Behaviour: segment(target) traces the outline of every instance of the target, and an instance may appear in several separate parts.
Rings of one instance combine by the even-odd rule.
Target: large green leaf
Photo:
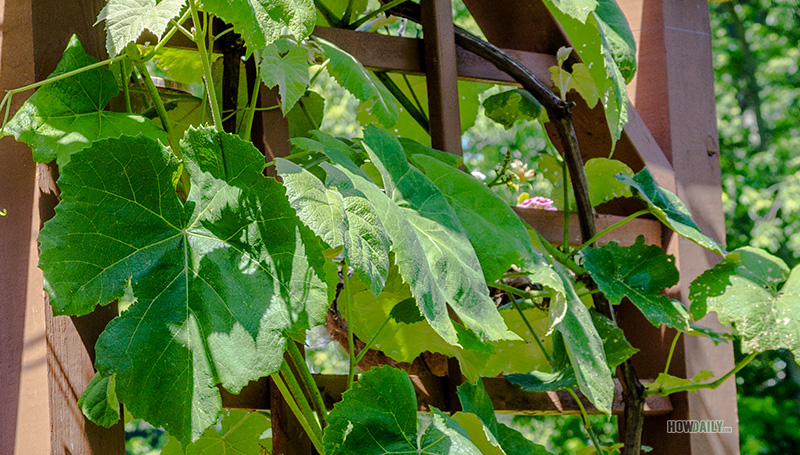
[[[116,381],[114,375],[106,376],[96,373],[87,386],[77,403],[86,417],[101,426],[108,428],[112,426],[119,421],[120,415],[120,404],[116,392]]]
[[[384,291],[377,297],[359,280],[354,280],[352,288],[354,303],[353,330],[360,339],[369,340],[375,336],[374,347],[398,362],[411,362],[425,351],[440,353],[458,359],[463,374],[471,381],[483,376],[496,376],[502,373],[527,372],[545,367],[546,359],[538,345],[532,342],[532,337],[525,322],[513,308],[500,311],[507,326],[523,340],[483,343],[473,334],[460,325],[455,326],[460,347],[449,344],[421,318],[416,321],[408,316],[399,321],[396,313],[405,307],[410,298],[417,316],[419,312],[409,289],[400,276],[396,265],[392,265]],[[547,314],[535,308],[524,309],[525,316],[540,335],[547,331],[548,324]],[[385,321],[385,327],[378,333]],[[546,338],[545,345],[550,345]]]
[[[576,19],[582,23],[586,21],[586,20],[598,6],[598,0],[548,0],[548,2],[554,6],[560,11],[569,16]]]
[[[537,119],[542,113],[542,105],[528,91],[520,89],[512,89],[488,97],[482,102],[485,109],[485,115],[489,118],[502,125],[507,129],[513,127],[517,120],[526,120],[531,121]]]
[[[457,393],[464,411],[475,414],[482,422],[495,438],[506,455],[526,455],[547,454],[551,453],[544,447],[534,443],[527,439],[519,432],[497,421],[493,405],[486,391],[480,378],[475,385],[467,382],[458,387]]]
[[[336,277],[323,258],[319,241],[296,217],[279,182],[263,177],[264,157],[250,144],[208,128],[188,131],[183,143],[185,168],[191,179],[191,189],[184,203],[174,191],[180,165],[159,143],[143,137],[101,141],[73,156],[59,179],[63,199],[56,209],[56,216],[42,229],[40,265],[55,313],[80,315],[122,296],[129,282],[138,301],[108,325],[97,342],[96,368],[105,376],[116,374],[116,393],[135,416],[164,427],[184,443],[197,438],[215,421],[222,406],[217,383],[235,393],[251,380],[273,373],[281,364],[286,335],[300,336],[306,328],[323,322],[329,299],[325,279],[332,285]]]
[[[223,412],[219,423],[205,432],[196,442],[189,444],[185,448],[174,438],[170,437],[169,442],[161,449],[161,455],[254,455],[271,453],[272,445],[271,439],[268,435],[271,426],[269,418],[260,412],[249,412],[245,410],[227,410]]]
[[[512,264],[532,272],[538,267],[550,268],[543,253],[533,248],[524,223],[519,217],[497,194],[470,175],[429,156],[417,155],[412,158],[412,162],[424,172],[444,195],[460,221],[477,255],[487,282],[493,282],[506,273]]]
[[[348,265],[352,267],[364,277],[372,293],[378,295],[383,288],[389,271],[389,238],[372,204],[366,198],[354,196],[344,196],[335,189],[329,189],[310,172],[295,164],[283,159],[277,159],[277,170],[283,181],[290,203],[304,223],[332,248],[343,246],[343,253]]]
[[[289,126],[289,134],[291,138],[304,137],[310,136],[312,131],[316,131],[319,127],[323,119],[325,104],[325,99],[317,93],[309,90],[307,90],[298,100],[286,116]]]
[[[441,413],[435,413],[427,427],[418,419],[416,397],[413,385],[405,372],[386,366],[365,372],[351,389],[344,394],[341,402],[337,403],[329,416],[323,439],[326,455],[350,455],[417,454],[435,455],[440,454],[463,455],[478,455],[482,453],[460,432],[457,424]]]
[[[516,339],[516,335],[508,331],[492,300],[490,299],[479,261],[457,216],[444,195],[424,174],[409,164],[402,146],[391,133],[369,125],[365,130],[364,146],[372,162],[380,170],[386,195],[380,202],[364,192],[377,209],[392,240],[392,244],[403,279],[412,284],[412,291],[423,314],[437,331],[449,342],[455,342],[455,333],[447,312],[448,304],[468,328],[476,332],[485,340]]]
[[[631,82],[636,71],[636,46],[635,39],[625,16],[615,0],[598,0],[598,5],[594,13],[596,19],[604,40],[605,50],[610,52],[626,83]]]
[[[103,111],[109,100],[118,94],[119,89],[113,74],[107,68],[101,67],[43,86],[27,100],[2,131],[3,135],[13,134],[18,141],[24,142],[32,147],[34,161],[47,162],[57,159],[61,166],[70,160],[70,154],[87,147],[94,141],[126,135],[134,136],[140,134],[167,142],[167,135],[154,123],[143,116]],[[87,55],[77,37],[73,35],[60,62],[50,78],[97,63],[96,59]]]
[[[218,16],[225,21],[233,25],[235,31],[244,37],[247,48],[247,57],[253,52],[265,48],[287,34],[291,36],[298,42],[309,36],[313,29],[316,19],[316,11],[312,0],[241,0],[237,1],[223,0],[201,0],[203,9]]]
[[[733,327],[741,338],[742,352],[763,351],[783,348],[791,350],[795,356],[800,356],[800,324],[797,317],[800,312],[800,268],[796,267],[789,272],[788,278],[784,280],[787,268],[780,258],[748,248],[735,251],[726,261],[703,275],[703,281],[708,287],[704,296],[708,311],[716,311],[720,322]],[[730,263],[736,264],[732,274]]]
[[[270,88],[278,85],[281,101],[281,107],[284,113],[288,113],[304,94],[309,83],[309,65],[307,61],[307,49],[298,45],[293,46],[283,56],[279,53],[277,45],[273,43],[265,48],[256,50],[259,57],[259,66],[261,78],[266,86]]]
[[[372,102],[370,109],[385,127],[392,127],[398,122],[398,106],[394,97],[375,76],[365,69],[358,60],[334,44],[319,37],[314,37],[324,51],[326,56],[330,59],[329,70],[336,80],[350,93],[363,102]]]
[[[625,175],[617,175],[617,179],[631,186],[634,195],[647,204],[651,212],[665,225],[680,235],[715,253],[722,255],[726,254],[724,247],[709,237],[702,233],[684,204],[674,193],[658,186],[649,171],[645,168],[631,178]]]
[[[101,11],[96,22],[106,21],[106,46],[109,54],[113,57],[124,52],[128,44],[136,42],[143,32],[147,30],[153,33],[160,39],[166,30],[170,20],[174,19],[179,15],[186,4],[186,0],[162,0],[158,3],[154,0],[108,0],[107,4]]]
[[[689,286],[689,298],[691,302],[690,312],[695,320],[701,319],[707,312],[707,299],[722,296],[731,284],[731,277],[737,275],[772,291],[777,291],[779,285],[785,281],[791,271],[782,260],[758,248],[742,247],[727,255],[724,260],[711,269],[706,271],[695,279]]]
[[[591,276],[612,303],[619,304],[624,297],[628,297],[640,310],[649,321],[657,327],[663,324],[682,331],[689,330],[689,316],[682,304],[662,294],[663,290],[678,283],[679,273],[675,266],[673,256],[668,256],[661,247],[653,245],[645,245],[643,236],[639,236],[633,245],[621,248],[615,241],[598,248],[584,248],[584,265]]]

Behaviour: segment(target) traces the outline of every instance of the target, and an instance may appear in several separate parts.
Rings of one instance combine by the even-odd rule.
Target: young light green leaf
[[[673,193],[658,186],[649,171],[645,168],[631,178],[625,175],[617,175],[617,179],[627,184],[632,188],[634,195],[647,204],[651,212],[665,225],[680,235],[711,251],[724,256],[726,252],[723,246],[701,232],[688,210],[681,200]]]
[[[2,131],[3,135],[13,134],[17,140],[27,143],[33,150],[33,159],[38,162],[49,162],[55,159],[61,166],[68,162],[72,153],[87,147],[94,141],[126,135],[133,136],[141,134],[167,143],[167,135],[153,122],[144,117],[137,115],[103,111],[109,100],[118,94],[119,89],[113,74],[107,68],[101,67],[43,86],[27,100]],[[56,70],[48,77],[53,77],[97,63],[96,59],[87,55],[77,37],[73,35]]]
[[[444,195],[460,221],[477,255],[486,281],[491,282],[499,279],[513,264],[531,272],[541,267],[551,270],[549,262],[545,258],[543,253],[533,248],[523,221],[507,204],[490,189],[470,175],[427,155],[415,155],[411,161],[424,172]]]
[[[177,195],[174,186],[180,167],[170,153],[155,141],[140,137],[101,141],[73,156],[59,179],[63,199],[41,233],[41,267],[55,313],[81,315],[122,296],[129,281],[137,302],[108,325],[97,341],[97,370],[104,376],[115,374],[117,395],[137,416],[164,427],[184,443],[196,439],[215,421],[222,406],[217,383],[236,394],[248,381],[276,372],[281,363],[285,340],[324,320],[329,300],[328,289],[336,279],[316,237],[296,218],[280,183],[263,177],[264,157],[251,145],[231,135],[206,128],[189,131],[183,142],[184,165],[192,184],[185,203]]]
[[[789,272],[787,280],[780,286],[781,280],[786,274],[786,267],[782,260],[767,253],[748,248],[731,253],[730,262],[735,261],[735,268],[732,274],[729,266],[721,265],[704,274],[704,282],[709,285],[708,293],[704,296],[708,311],[716,311],[720,322],[733,327],[741,338],[741,344],[743,352],[763,351],[783,348],[791,350],[796,356],[800,355],[800,324],[797,317],[800,312],[800,268],[796,267]]]
[[[311,136],[321,125],[323,118],[325,106],[325,99],[320,95],[313,91],[307,90],[297,101],[286,116],[289,127],[289,134],[290,138],[305,138]]]
[[[481,455],[508,455],[503,450],[493,434],[491,433],[478,416],[472,413],[464,412],[459,411],[452,415],[452,420],[458,424],[463,429],[470,440],[480,451]]]
[[[598,248],[584,248],[584,266],[606,296],[613,304],[619,304],[624,297],[628,297],[634,305],[638,307],[649,321],[657,327],[663,324],[682,331],[689,330],[689,316],[682,304],[669,298],[661,293],[666,288],[673,286],[678,282],[679,274],[674,264],[674,257],[666,254],[662,248],[654,245],[645,245],[643,236],[639,236],[633,245],[621,248],[615,241]]]
[[[592,321],[588,310],[576,293],[572,285],[572,279],[564,268],[557,268],[559,275],[564,282],[565,293],[555,295],[555,300],[565,299],[566,310],[562,319],[557,325],[557,330],[562,334],[565,348],[571,365],[576,374],[576,379],[581,390],[588,399],[602,412],[610,415],[614,392],[614,384],[611,372],[607,364],[602,341]]]
[[[124,52],[128,44],[136,42],[145,30],[152,32],[160,39],[166,30],[170,20],[174,19],[179,15],[186,4],[186,0],[162,0],[158,3],[154,0],[110,0],[98,15],[97,22],[106,21],[106,47],[110,56],[113,57]]]
[[[549,68],[551,78],[559,89],[562,97],[565,97],[567,92],[573,89],[583,97],[589,108],[594,108],[600,99],[600,95],[598,89],[586,64],[582,63],[574,63],[570,72],[559,66],[553,66]]]
[[[591,204],[595,206],[614,199],[622,197],[632,197],[632,193],[630,187],[616,178],[618,174],[633,176],[633,172],[628,165],[618,160],[603,158],[591,158],[585,164],[585,170],[589,187],[589,193]]]
[[[441,413],[435,413],[429,426],[424,429],[418,429],[417,405],[414,387],[404,371],[385,366],[365,372],[351,389],[344,393],[342,400],[335,405],[329,416],[323,439],[326,455],[409,454],[423,454],[427,455],[450,454],[479,455],[480,451],[458,431],[452,428],[455,423]]]
[[[299,42],[309,36],[313,29],[316,19],[316,10],[311,0],[242,0],[238,1],[220,0],[201,0],[203,9],[219,17],[225,21],[233,25],[235,31],[244,37],[247,48],[247,58],[254,51],[266,48],[287,33]]]
[[[472,333],[459,324],[455,324],[458,342],[462,347],[453,346],[445,341],[420,315],[407,284],[403,282],[396,265],[392,265],[384,290],[377,299],[360,280],[353,280],[354,317],[352,322],[355,333],[361,339],[372,339],[381,325],[392,315],[398,316],[388,321],[375,340],[375,348],[398,362],[412,362],[425,351],[440,353],[458,359],[463,374],[471,381],[481,376],[496,376],[502,373],[526,372],[546,367],[546,359],[538,345],[530,341],[532,337],[526,324],[514,309],[499,311],[508,327],[521,338],[529,341],[499,341],[483,343]],[[547,330],[547,314],[535,308],[523,310],[527,319],[540,334]],[[418,320],[396,314],[399,306],[405,306],[413,303]],[[544,341],[549,347],[549,341]]]
[[[477,333],[484,340],[517,339],[516,335],[509,332],[488,293],[479,261],[467,235],[456,214],[441,191],[421,172],[410,165],[398,140],[388,132],[369,125],[365,130],[364,146],[372,162],[380,170],[386,195],[393,205],[399,209],[397,216],[404,218],[404,224],[384,219],[384,224],[389,232],[401,274],[407,282],[412,283],[412,291],[422,312],[434,328],[449,342],[454,342],[451,322],[447,312],[448,303],[467,328]],[[410,234],[415,237],[417,246],[397,241],[396,236],[406,237]],[[382,208],[367,194],[380,213]],[[419,283],[422,277],[429,279],[428,283]],[[405,232],[399,234],[397,228],[402,226]],[[407,232],[408,224],[412,228]]]
[[[748,247],[742,247],[727,255],[724,260],[711,269],[706,271],[695,279],[689,286],[690,311],[694,319],[698,320],[705,316],[707,309],[707,299],[722,296],[731,284],[731,277],[737,275],[745,278],[767,289],[777,291],[779,284],[785,281],[790,271],[787,265],[780,259],[760,249]]]
[[[290,204],[295,210],[300,220],[332,248],[343,246],[343,253],[348,265],[352,267],[366,279],[372,292],[377,296],[383,289],[389,268],[389,238],[372,204],[363,197],[351,196],[344,196],[334,189],[329,189],[315,176],[301,167],[287,160],[278,158],[276,161],[278,174],[282,177]]]
[[[519,89],[512,89],[488,97],[483,102],[486,116],[492,120],[504,126],[505,129],[509,129],[514,126],[517,120],[526,120],[531,121],[536,119],[541,115],[543,107],[527,90]]]
[[[118,422],[120,418],[120,404],[116,394],[116,383],[114,375],[106,376],[96,373],[89,383],[79,399],[77,403],[86,417],[98,425],[109,428]]]
[[[528,440],[519,432],[497,421],[493,405],[480,379],[479,378],[475,386],[467,381],[457,388],[457,393],[464,411],[475,414],[491,433],[507,455],[528,455],[549,454],[550,452],[544,447]]]
[[[281,107],[284,113],[288,113],[304,94],[309,83],[309,66],[307,60],[307,50],[300,46],[295,45],[284,55],[279,54],[277,46],[273,43],[265,48],[256,50],[259,60],[259,66],[261,78],[265,85],[270,88],[278,85],[281,101]]]
[[[714,377],[713,371],[709,370],[702,370],[692,378],[683,378],[674,376],[664,373],[660,373],[655,381],[651,383],[645,383],[645,388],[651,391],[656,391],[686,386],[701,384]]]
[[[270,428],[270,419],[262,413],[231,409],[223,411],[218,425],[208,429],[196,442],[186,445],[185,450],[175,438],[170,437],[168,444],[161,450],[161,455],[215,455],[238,454],[256,454],[271,453],[272,445],[271,438],[265,436]]]
[[[350,93],[363,102],[372,102],[371,109],[385,127],[392,127],[398,122],[398,106],[394,97],[375,76],[368,72],[358,60],[334,44],[316,36],[315,39],[330,60],[330,73]]]

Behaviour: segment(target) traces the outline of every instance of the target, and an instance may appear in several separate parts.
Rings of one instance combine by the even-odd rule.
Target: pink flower
[[[521,202],[518,206],[522,208],[531,208],[540,210],[553,211],[557,210],[553,205],[554,201],[548,198],[540,196],[534,196],[536,197],[531,197]]]

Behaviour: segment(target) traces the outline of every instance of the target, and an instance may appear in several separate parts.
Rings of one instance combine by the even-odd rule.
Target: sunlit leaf
[[[186,4],[186,0],[162,0],[158,3],[154,0],[108,0],[107,4],[101,11],[97,19],[98,23],[102,21],[106,21],[106,47],[109,54],[113,57],[124,52],[128,44],[136,42],[143,32],[147,30],[153,33],[160,39],[166,30],[170,20],[175,19],[179,15]]]

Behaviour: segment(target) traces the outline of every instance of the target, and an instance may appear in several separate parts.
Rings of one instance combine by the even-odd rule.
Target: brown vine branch
[[[581,232],[582,242],[587,242],[595,236],[594,212],[589,198],[588,185],[580,149],[571,116],[572,103],[568,103],[555,94],[550,88],[536,77],[529,69],[497,47],[457,26],[455,26],[455,41],[459,46],[476,54],[510,76],[525,89],[531,93],[544,107],[558,134],[573,186]],[[622,384],[625,407],[624,419],[625,425],[625,455],[639,455],[641,451],[641,439],[644,420],[644,387],[639,380],[629,359],[628,360],[618,367],[617,374]],[[417,3],[405,3],[386,12],[421,23],[421,10]],[[614,321],[613,309],[603,293],[597,293],[592,295],[596,310]],[[593,291],[598,286],[587,276],[587,286]],[[388,0],[381,0],[385,5]]]

